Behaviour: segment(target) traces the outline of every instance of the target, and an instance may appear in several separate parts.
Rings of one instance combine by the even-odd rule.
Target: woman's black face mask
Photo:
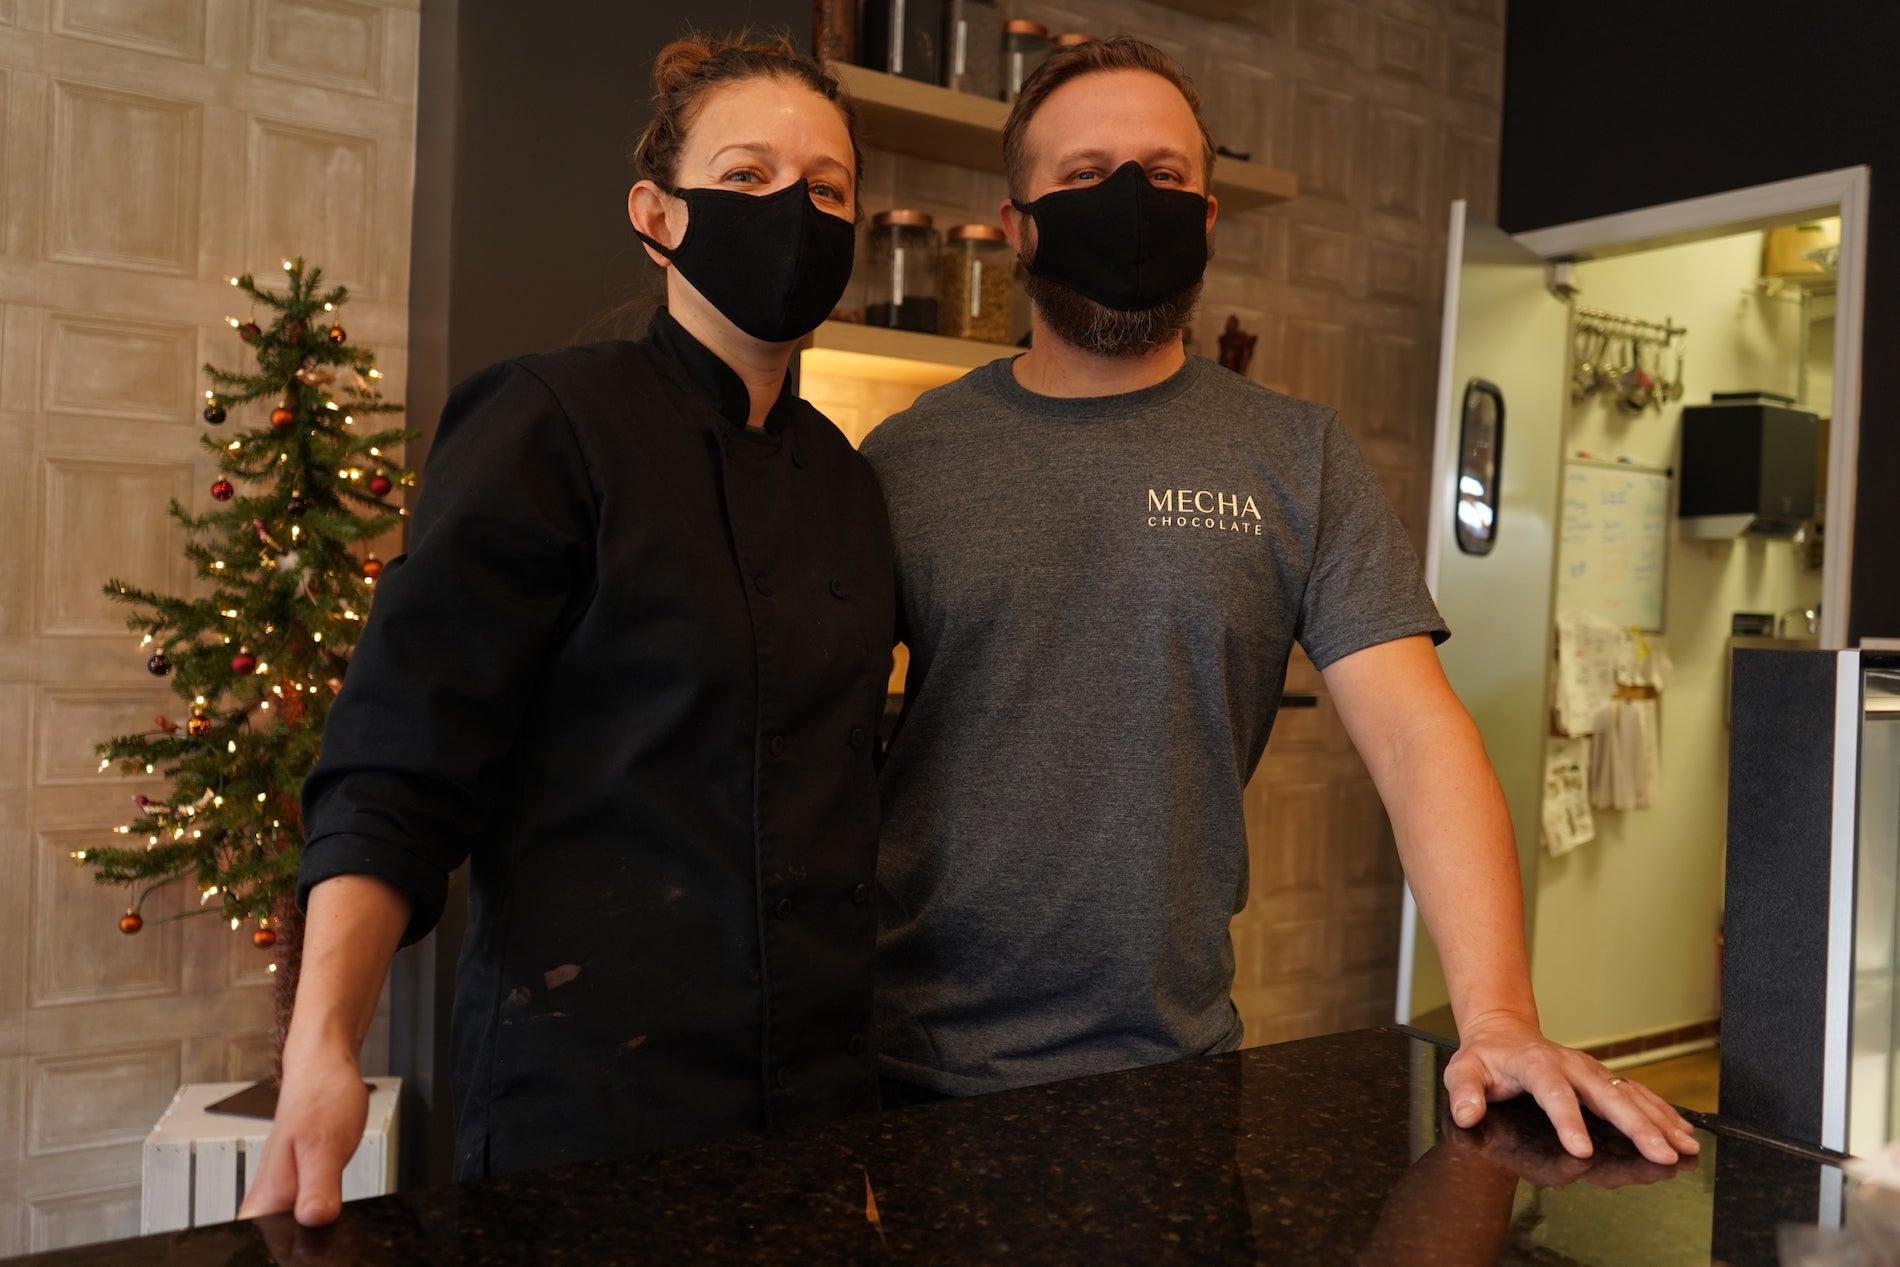
[[[1188,191],[1154,186],[1139,163],[1130,160],[1106,179],[1084,186],[1055,191],[1028,203],[1011,200],[1018,210],[1032,217],[1037,230],[1033,258],[1024,262],[1029,272],[1066,286],[1110,308],[1129,312],[1151,308],[1185,291],[1200,281],[1207,263],[1207,197]]]
[[[678,246],[669,248],[636,230],[636,236],[667,258],[710,304],[744,333],[767,343],[799,339],[822,323],[835,307],[849,281],[855,250],[855,228],[852,222],[819,209],[811,202],[809,183],[802,179],[784,189],[764,196],[709,188],[681,188],[671,193],[686,203],[690,219]]]

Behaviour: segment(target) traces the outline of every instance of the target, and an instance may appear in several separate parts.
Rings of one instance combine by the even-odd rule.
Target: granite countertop
[[[513,1264],[531,1262],[1097,1263],[1776,1264],[1779,1226],[1819,1223],[1840,1206],[1841,1176],[1831,1156],[1700,1115],[1702,1157],[1677,1169],[1655,1166],[1598,1127],[1598,1159],[1586,1165],[1567,1158],[1533,1104],[1499,1104],[1478,1132],[1449,1127],[1441,1079],[1448,1048],[1403,1031],[1360,1031],[887,1113],[772,1137],[751,1137],[351,1202],[334,1227],[304,1231],[284,1216],[59,1251],[15,1261],[44,1264]],[[879,1218],[867,1218],[867,1185]]]

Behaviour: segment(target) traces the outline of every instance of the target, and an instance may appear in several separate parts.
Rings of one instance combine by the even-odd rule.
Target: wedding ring
[[[1608,1082],[1611,1087],[1618,1087],[1628,1082],[1630,1080],[1624,1077],[1614,1075],[1609,1078]]]

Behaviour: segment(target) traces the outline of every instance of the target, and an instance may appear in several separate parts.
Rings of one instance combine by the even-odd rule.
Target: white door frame
[[[1515,235],[1518,241],[1547,260],[1604,258],[1737,233],[1768,229],[1819,216],[1839,214],[1840,232],[1827,495],[1827,530],[1824,541],[1819,646],[1825,650],[1845,649],[1848,624],[1860,425],[1860,399],[1870,170],[1857,166],[1614,214]],[[1395,1020],[1409,1024],[1418,914],[1409,884],[1404,891]],[[1434,480],[1428,527],[1428,569],[1434,566],[1443,510],[1438,480]],[[1437,401],[1439,431],[1448,426],[1449,404]],[[1443,460],[1445,436],[1435,436],[1434,464]],[[1455,294],[1458,278],[1447,277],[1448,293]],[[1449,331],[1440,359],[1450,356]]]

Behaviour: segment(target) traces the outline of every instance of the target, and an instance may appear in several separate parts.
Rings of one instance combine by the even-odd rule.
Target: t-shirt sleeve
[[[595,510],[587,464],[566,415],[542,380],[517,365],[503,364],[470,378],[452,393],[428,459],[408,550],[380,574],[372,609],[324,728],[319,759],[303,786],[304,851],[300,862],[299,901],[321,880],[349,873],[377,875],[408,896],[414,906],[404,945],[426,936],[441,915],[450,875],[491,820],[494,773],[513,747],[536,680],[535,662],[547,653],[590,592]]]
[[[1408,636],[1429,634],[1437,644],[1450,635],[1425,585],[1421,564],[1372,469],[1334,413],[1329,412],[1323,428],[1320,480],[1313,565],[1303,597],[1296,636],[1315,666],[1321,669],[1358,650]]]

